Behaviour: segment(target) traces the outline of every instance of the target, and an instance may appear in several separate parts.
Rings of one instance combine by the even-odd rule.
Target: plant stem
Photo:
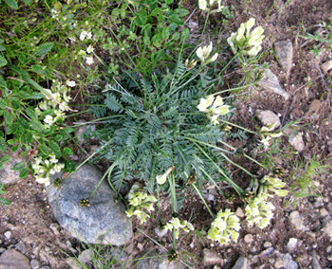
[[[205,200],[200,192],[197,187],[193,184],[191,184],[194,188],[198,194],[208,210],[213,219],[214,219],[215,216],[214,215],[208,206]]]
[[[220,121],[222,121],[222,122],[232,126],[236,127],[245,131],[249,133],[255,134],[256,136],[257,132],[252,131],[248,129],[233,123],[226,121],[221,119]]]
[[[215,181],[216,180],[213,180],[209,174],[202,168],[199,169],[209,178],[209,180],[213,182],[213,183],[222,195],[225,196],[224,193],[219,187]]]
[[[242,86],[234,88],[221,91],[211,94],[213,96],[218,95],[222,93],[226,93],[225,92],[238,90],[246,88],[256,84],[256,82],[252,82],[252,83]]]
[[[219,77],[226,68],[230,65],[232,61],[236,59],[238,56],[238,54],[235,54],[232,59],[228,62],[218,74],[217,77]]]

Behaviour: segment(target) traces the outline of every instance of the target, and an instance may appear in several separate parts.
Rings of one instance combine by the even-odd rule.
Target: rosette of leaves
[[[154,73],[147,79],[135,73],[126,72],[121,76],[121,81],[105,87],[102,97],[97,97],[105,106],[94,106],[90,109],[95,117],[103,117],[102,124],[98,124],[94,132],[89,127],[84,137],[94,137],[100,139],[102,147],[98,152],[99,158],[104,157],[115,164],[113,172],[109,177],[117,191],[128,181],[134,178],[144,180],[148,191],[153,193],[156,183],[156,176],[163,174],[169,167],[174,167],[174,175],[178,189],[183,189],[186,185],[189,175],[193,174],[197,176],[196,184],[200,187],[204,179],[209,177],[217,181],[226,180],[230,178],[220,166],[225,160],[217,145],[218,140],[222,140],[225,135],[221,125],[217,126],[212,125],[208,117],[197,109],[200,99],[215,90],[210,78],[206,73],[202,75],[200,67],[187,71],[184,64],[178,63],[173,71],[166,70],[166,74]],[[169,184],[165,183],[162,187],[169,190]],[[233,187],[238,187],[230,181]]]

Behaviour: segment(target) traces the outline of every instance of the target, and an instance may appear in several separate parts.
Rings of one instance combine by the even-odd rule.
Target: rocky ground
[[[275,0],[242,1],[230,0],[222,3],[226,5],[233,5],[236,10],[235,17],[229,20],[225,32],[226,37],[242,23],[254,16],[257,25],[262,25],[266,35],[264,46],[265,53],[260,63],[267,62],[272,75],[265,79],[260,88],[252,89],[245,99],[240,96],[236,105],[238,113],[230,120],[249,128],[255,128],[262,125],[266,119],[259,111],[269,111],[276,115],[285,134],[280,143],[277,154],[272,156],[273,162],[284,169],[284,178],[290,190],[296,191],[297,180],[305,178],[311,160],[320,161],[326,171],[331,172],[332,132],[331,99],[330,93],[331,73],[328,66],[332,58],[331,51],[328,44],[302,38],[305,32],[326,34],[321,22],[330,23],[331,19],[332,2],[328,0],[293,0],[289,1]],[[291,193],[287,197],[273,200],[276,207],[275,216],[270,225],[264,230],[248,227],[244,218],[244,208],[241,201],[224,199],[217,196],[212,186],[206,185],[204,194],[214,212],[226,207],[237,211],[237,215],[242,219],[242,229],[238,242],[224,247],[205,239],[204,232],[212,221],[199,199],[193,194],[188,195],[181,213],[190,218],[197,232],[185,235],[179,239],[180,259],[174,263],[165,262],[162,258],[171,247],[172,238],[170,233],[161,238],[155,233],[156,217],[143,226],[133,221],[133,235],[122,251],[117,247],[100,250],[106,260],[114,259],[119,266],[131,268],[227,268],[314,268],[332,268],[332,181],[329,173],[320,172],[316,169],[310,176],[310,180],[313,184],[310,193],[316,195],[299,198]],[[59,225],[53,213],[47,197],[47,192],[43,185],[38,185],[31,175],[23,180],[5,186],[5,197],[14,203],[9,207],[0,207],[0,269],[19,268],[43,268],[62,269],[79,268],[72,257],[77,257],[91,266],[91,250],[87,250],[74,236]],[[195,12],[188,22],[200,28],[204,23],[200,11],[187,8]],[[162,205],[165,216],[169,215],[171,211],[170,205],[162,198]],[[317,57],[309,51],[315,44],[322,51]],[[82,152],[90,153],[91,145],[82,144]],[[214,22],[223,19],[214,14],[211,18],[211,29]],[[198,1],[184,1],[185,5],[196,6]],[[233,176],[242,176],[235,172]],[[102,172],[106,167],[100,166]]]

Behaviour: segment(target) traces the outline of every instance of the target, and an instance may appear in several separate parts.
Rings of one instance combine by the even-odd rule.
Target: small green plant
[[[8,199],[1,197],[0,198],[0,205],[9,205],[7,206],[11,205],[11,203]],[[0,195],[7,193],[3,190],[4,185],[0,183]]]

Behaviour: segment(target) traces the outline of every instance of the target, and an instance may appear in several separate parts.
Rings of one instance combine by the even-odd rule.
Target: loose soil
[[[253,1],[227,0],[222,5],[235,6],[235,15],[221,31],[227,37],[242,23],[252,17],[256,19],[256,25],[261,25],[265,29],[264,54],[259,63],[267,62],[272,72],[277,75],[280,84],[291,96],[289,100],[270,92],[251,89],[250,93],[239,97],[236,104],[237,114],[230,120],[247,128],[255,129],[261,125],[255,117],[256,109],[269,110],[281,115],[281,124],[284,126],[298,120],[292,127],[303,134],[305,149],[299,154],[289,154],[295,151],[289,144],[286,137],[282,138],[279,147],[280,155],[274,158],[275,165],[284,168],[285,174],[283,178],[291,189],[298,177],[306,173],[306,166],[312,158],[323,160],[323,164],[327,165],[326,170],[331,171],[332,131],[331,102],[330,88],[331,73],[323,74],[319,65],[332,58],[331,51],[326,44],[302,38],[305,32],[315,34],[322,30],[322,22],[330,23],[332,19],[332,1],[328,0],[261,0]],[[274,268],[278,253],[290,253],[300,268],[309,268],[314,254],[322,268],[332,268],[332,264],[327,258],[326,248],[332,243],[329,238],[323,231],[326,222],[331,219],[332,207],[332,185],[329,174],[322,174],[312,179],[316,188],[312,191],[322,196],[297,198],[293,195],[273,200],[276,207],[274,218],[269,226],[263,230],[248,227],[244,219],[241,224],[242,228],[238,242],[223,246],[204,239],[204,232],[191,233],[180,237],[178,248],[181,259],[188,258],[193,268],[213,268],[213,266],[203,262],[203,248],[216,251],[222,259],[221,268],[231,268],[240,255],[249,258],[251,268]],[[72,254],[73,249],[82,250],[82,245],[58,226],[48,203],[44,187],[36,183],[31,175],[17,183],[5,187],[6,193],[5,197],[14,203],[9,207],[0,207],[0,247],[8,248],[17,247],[17,243],[22,242],[20,249],[29,259],[38,259],[42,265],[48,265],[53,269],[63,269],[70,268],[65,259]],[[154,249],[159,252],[165,251],[156,241],[169,250],[173,247],[171,234],[159,239],[154,230],[157,225],[157,218],[153,217],[146,225],[141,225],[133,221],[134,236],[125,249],[132,259]],[[188,192],[183,208],[180,213],[183,219],[190,219],[197,231],[207,230],[212,220],[204,206],[194,192]],[[289,39],[294,46],[293,66],[288,77],[271,51],[275,42]],[[217,195],[212,186],[207,185],[203,187],[205,196],[214,195],[214,200],[207,202],[215,214],[222,208],[231,208],[234,212],[239,206],[244,209],[243,203],[237,199],[226,199]],[[197,0],[184,1],[184,6],[194,13],[189,21],[198,23],[200,30],[204,24],[204,17],[201,11],[196,8]],[[304,225],[310,229],[306,232],[297,230],[289,221],[289,213],[295,210],[299,211],[304,221]],[[227,168],[233,173],[234,180],[244,188],[249,184],[249,178],[231,166]],[[170,219],[171,207],[167,199],[163,196],[162,201],[164,220]],[[243,141],[232,141],[249,152],[254,142],[250,139]],[[286,247],[290,238],[297,238],[301,242],[291,253]],[[231,87],[238,83],[237,74],[230,76],[224,87]],[[211,15],[209,27],[225,18],[219,14]],[[248,166],[245,160],[238,157],[237,162],[256,173],[259,168]],[[310,51],[313,45],[319,46],[322,52],[317,59]],[[87,154],[91,152],[91,145],[82,144],[80,149]],[[11,238],[7,240],[3,234],[11,230]],[[243,240],[247,234],[253,235],[253,240]],[[227,191],[227,186],[221,184],[221,188]],[[206,40],[217,38],[206,36]],[[224,74],[234,72],[229,69]],[[325,208],[327,215],[322,213]],[[106,168],[101,164],[101,170]],[[300,162],[304,166],[297,166]]]

